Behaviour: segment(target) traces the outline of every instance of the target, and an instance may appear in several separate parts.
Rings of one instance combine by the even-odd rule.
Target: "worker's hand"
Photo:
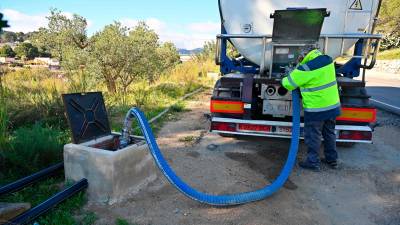
[[[294,68],[290,66],[285,66],[285,75],[284,76],[286,77],[290,75],[293,71],[295,68]]]

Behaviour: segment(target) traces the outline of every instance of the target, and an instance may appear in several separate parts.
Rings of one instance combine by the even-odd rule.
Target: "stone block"
[[[10,220],[10,219],[14,218],[23,213],[31,208],[31,207],[30,203],[0,203],[0,224],[4,224]]]

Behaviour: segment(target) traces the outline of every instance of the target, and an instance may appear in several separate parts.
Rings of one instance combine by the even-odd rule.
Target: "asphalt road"
[[[400,74],[390,74],[381,72],[373,71],[368,72],[366,77],[367,83],[367,88],[368,94],[372,96],[371,100],[373,104],[380,108],[384,109],[389,111],[400,115]]]

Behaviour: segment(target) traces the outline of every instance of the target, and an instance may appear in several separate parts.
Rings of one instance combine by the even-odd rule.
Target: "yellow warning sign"
[[[362,4],[361,0],[356,0],[351,4],[350,9],[353,10],[362,10],[363,8],[362,9]]]

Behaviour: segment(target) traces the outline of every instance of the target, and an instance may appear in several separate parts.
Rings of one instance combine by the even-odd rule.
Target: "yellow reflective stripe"
[[[287,77],[289,82],[293,87],[293,88],[297,88],[298,86],[293,80],[291,76],[290,75]]]
[[[301,67],[306,71],[310,71],[310,69],[308,65],[306,64],[301,65]]]
[[[300,89],[302,93],[303,92],[314,92],[323,90],[331,87],[337,85],[337,81],[333,81],[333,82],[317,87],[311,88],[302,88]]]

